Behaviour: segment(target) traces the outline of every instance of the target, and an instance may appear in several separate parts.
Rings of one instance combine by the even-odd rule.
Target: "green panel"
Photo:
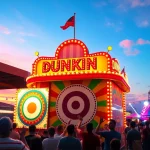
[[[61,90],[63,90],[65,87],[62,81],[55,81],[54,84]]]
[[[108,101],[105,100],[97,102],[97,106],[103,106],[101,107],[106,106],[107,106],[107,102]]]
[[[63,123],[59,120],[55,121],[52,125],[54,127],[55,127],[62,124]]]
[[[100,79],[95,79],[91,80],[91,81],[88,87],[92,90],[103,80]]]
[[[92,123],[94,128],[96,128],[98,124],[95,120],[92,120],[91,123]]]
[[[56,105],[56,102],[50,102],[50,106],[53,107],[57,106]]]

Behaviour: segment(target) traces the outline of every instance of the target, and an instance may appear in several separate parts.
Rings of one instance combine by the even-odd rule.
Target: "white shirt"
[[[43,147],[43,150],[57,150],[57,146],[59,142],[59,139],[50,137],[51,138],[48,138],[44,139],[42,143]]]
[[[25,145],[24,143],[19,140],[15,140],[11,138],[0,138],[0,150],[5,150],[3,149],[7,150],[11,149],[16,150],[29,150]]]

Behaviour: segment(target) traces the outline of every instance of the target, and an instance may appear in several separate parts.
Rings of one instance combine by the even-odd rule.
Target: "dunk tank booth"
[[[117,121],[117,127],[120,131],[125,125],[126,117],[125,94],[130,91],[130,89],[125,72],[120,72],[120,67],[118,61],[110,56],[108,52],[100,52],[89,54],[88,48],[86,46],[82,41],[75,39],[71,39],[66,41],[59,45],[55,53],[55,57],[38,57],[33,64],[32,73],[27,79],[27,85],[28,89],[19,89],[17,95],[17,102],[15,112],[15,116],[14,120],[17,122],[19,127],[28,126],[34,124],[40,129],[46,128],[50,126],[57,126],[61,124],[66,124],[71,119],[71,123],[76,125],[78,122],[78,115],[83,116],[82,127],[91,121],[96,128],[100,118],[102,116],[105,120],[104,124],[112,118]]]

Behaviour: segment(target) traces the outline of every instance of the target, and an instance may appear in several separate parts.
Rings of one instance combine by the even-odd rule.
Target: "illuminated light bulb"
[[[35,53],[35,56],[39,57],[37,56],[39,56],[39,52],[37,50]]]
[[[112,46],[108,46],[107,48],[108,52],[112,51]]]

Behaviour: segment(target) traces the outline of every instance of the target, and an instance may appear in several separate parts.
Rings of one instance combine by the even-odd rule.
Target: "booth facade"
[[[99,52],[90,54],[87,47],[82,41],[75,39],[71,39],[66,41],[59,45],[57,49],[54,57],[38,57],[33,64],[32,70],[32,74],[26,80],[28,89],[19,89],[17,95],[17,101],[15,111],[15,115],[14,120],[18,122],[18,126],[21,127],[24,125],[27,126],[31,124],[36,124],[39,129],[46,128],[50,126],[57,126],[61,124],[67,124],[68,120],[71,119],[71,123],[76,124],[78,123],[78,115],[82,116],[83,118],[82,126],[86,125],[88,122],[92,122],[96,128],[100,117],[103,117],[105,120],[104,124],[112,118],[117,121],[117,127],[119,131],[125,126],[126,120],[126,111],[125,94],[130,91],[127,76],[125,72],[120,72],[120,65],[116,58],[112,58],[108,52]]]

